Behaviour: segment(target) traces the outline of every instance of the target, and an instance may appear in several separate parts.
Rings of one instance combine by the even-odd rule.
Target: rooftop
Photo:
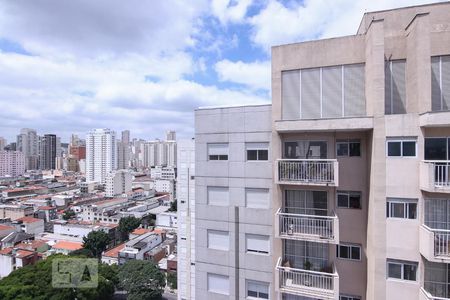
[[[110,257],[118,257],[118,253],[125,247],[125,243],[123,243],[119,245],[105,252],[104,252],[103,256]]]
[[[43,220],[32,217],[26,216],[27,217],[23,217],[16,220],[16,221],[20,221],[24,223],[25,224],[39,222],[43,222]]]
[[[52,248],[56,249],[60,249],[73,251],[78,250],[83,248],[83,244],[82,243],[74,242],[62,241],[58,241]]]

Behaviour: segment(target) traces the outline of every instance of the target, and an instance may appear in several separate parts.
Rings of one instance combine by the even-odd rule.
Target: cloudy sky
[[[270,102],[270,46],[313,39],[355,34],[363,12],[431,2],[416,0],[307,0],[303,1],[255,0],[126,0],[73,0],[69,1],[51,0],[0,0],[0,135],[11,141],[22,127],[36,128],[40,134],[55,133],[67,141],[70,134],[75,133],[84,136],[89,129],[109,127],[119,131],[130,128],[133,137],[148,139],[163,137],[166,130],[175,129],[180,137],[191,137],[193,133],[193,110],[201,106],[234,105]]]

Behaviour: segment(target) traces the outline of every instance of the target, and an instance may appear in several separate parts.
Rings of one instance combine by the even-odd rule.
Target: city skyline
[[[189,9],[176,2],[155,3],[148,1],[137,1],[123,9],[119,2],[79,1],[77,5],[46,0],[34,1],[3,1],[0,5],[0,114],[0,134],[10,141],[23,126],[33,128],[39,123],[39,132],[59,134],[66,141],[72,133],[83,135],[93,128],[110,128],[118,132],[117,124],[132,131],[138,137],[152,137],[168,129],[176,130],[181,138],[193,137],[193,109],[203,106],[270,103],[270,46],[307,40],[353,34],[363,12],[427,3],[423,0],[354,1],[343,0],[337,5],[330,6],[326,1],[191,1]]]

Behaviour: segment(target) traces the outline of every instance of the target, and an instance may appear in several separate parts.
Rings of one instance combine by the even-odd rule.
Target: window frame
[[[249,142],[245,143],[245,149],[246,161],[249,162],[268,162],[269,160],[269,142]],[[256,151],[256,159],[249,159],[248,151]],[[267,159],[260,159],[260,151],[266,151],[267,153]],[[254,147],[251,147],[253,143]],[[260,144],[266,144],[263,146]],[[259,147],[256,145],[261,145]],[[249,149],[249,145],[250,147],[252,149]]]
[[[392,259],[387,259],[386,266],[386,273],[387,279],[404,281],[417,282],[418,280],[418,262],[408,261],[404,261]],[[392,265],[400,265],[401,267],[401,278],[394,277],[390,277],[389,270],[389,265]],[[409,279],[405,279],[405,265],[412,266],[416,267],[415,268],[415,279],[413,280]]]
[[[414,139],[408,138],[406,139],[386,139],[386,146],[385,144],[386,150],[386,157],[389,158],[417,158],[418,146],[417,139]],[[414,142],[415,145],[414,150],[415,151],[414,156],[405,156],[403,152],[403,143],[406,142]],[[389,147],[389,143],[400,143],[400,154],[399,156],[389,155],[389,150],[388,152]]]
[[[209,273],[208,271],[207,276],[207,292],[212,293],[223,295],[230,295],[230,276],[226,275],[219,274],[215,273]],[[221,291],[216,290],[212,290],[210,287],[209,280],[210,282],[210,276],[220,277],[227,278],[228,282],[228,291],[225,293]]]
[[[270,249],[271,247],[271,242],[270,235],[259,234],[249,233],[245,233],[245,253],[247,254],[266,255],[270,255],[271,253]],[[268,248],[267,251],[255,250],[249,250],[248,243],[248,237],[250,236],[254,236],[267,237]]]
[[[206,189],[206,195],[207,205],[221,207],[228,207],[230,202],[230,195],[229,193],[230,191],[228,186],[207,186]],[[228,192],[228,197],[226,203],[222,204],[218,204],[218,202],[215,202],[211,203],[210,196],[210,190],[214,190],[212,189],[221,189],[225,190],[225,188]]]
[[[359,139],[337,139],[335,144],[336,146],[336,157],[359,157],[363,156],[360,154],[362,153],[361,148],[361,140]],[[350,144],[359,144],[359,155],[350,155]],[[343,155],[339,155],[338,152],[338,145],[347,145],[347,153]]]
[[[246,299],[270,299],[270,283],[268,282],[264,282],[256,280],[248,279],[246,279]],[[253,283],[257,285],[262,285],[267,286],[267,298],[262,298],[259,296],[260,292],[258,291],[255,292],[259,295],[255,296],[257,297],[248,295],[249,289],[249,283]]]
[[[361,249],[362,249],[361,245],[346,243],[341,243],[336,245],[336,257],[339,259],[354,261],[361,261],[362,259],[362,253]],[[349,256],[348,258],[340,256],[340,251],[341,253],[340,247],[347,247]],[[353,258],[352,255],[353,252],[352,251],[353,248],[357,248],[359,251],[359,258]]]
[[[230,249],[230,235],[229,231],[212,229],[208,229],[206,230],[207,238],[207,248],[212,250],[223,251],[229,251]],[[227,242],[228,242],[226,249],[222,249],[218,247],[211,247],[210,242],[210,238],[209,234],[214,232],[219,233],[227,233],[227,238],[228,238]]]
[[[270,198],[271,200],[270,189],[268,188],[256,188],[246,187],[244,193],[245,191],[245,206],[246,208],[255,209],[270,209]],[[267,192],[267,203],[263,203],[266,205],[262,206],[262,205],[259,207],[253,206],[249,206],[248,203],[248,193],[250,192],[257,192],[266,194]]]
[[[207,143],[207,161],[228,161],[229,159],[229,143]],[[213,145],[226,145],[226,154],[210,154],[210,146],[212,146]],[[217,156],[217,159],[211,159],[211,156]],[[226,156],[226,158],[222,157],[225,156]]]
[[[341,295],[339,295],[339,300],[361,300],[361,297],[359,296],[355,296],[343,294]]]
[[[337,191],[336,194],[336,208],[351,209],[362,209],[362,192],[358,191]],[[350,206],[350,197],[352,195],[354,196],[357,195],[359,196],[359,208],[355,208]],[[347,197],[347,206],[340,206],[339,203],[339,195],[346,195]]]
[[[387,198],[386,205],[386,218],[391,219],[396,219],[413,220],[417,220],[419,219],[419,215],[418,199],[400,198]],[[402,204],[403,206],[403,217],[392,216],[392,212],[394,211],[392,208],[392,204]],[[410,209],[409,208],[410,204],[414,204],[416,207],[416,214],[415,218],[411,218],[409,217],[410,213]]]

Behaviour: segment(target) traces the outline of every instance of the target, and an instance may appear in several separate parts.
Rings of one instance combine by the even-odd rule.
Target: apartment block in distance
[[[416,299],[421,300],[450,299],[450,2],[365,13],[355,35],[272,47],[272,105],[229,108],[202,109],[196,110],[196,298],[201,299],[326,299],[355,300]]]

